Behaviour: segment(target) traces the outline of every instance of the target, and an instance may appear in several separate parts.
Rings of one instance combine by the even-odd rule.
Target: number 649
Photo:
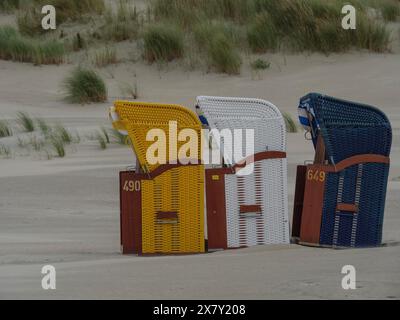
[[[325,181],[326,175],[327,174],[323,171],[317,170],[313,170],[311,169],[307,171],[307,180],[311,180],[321,182]]]

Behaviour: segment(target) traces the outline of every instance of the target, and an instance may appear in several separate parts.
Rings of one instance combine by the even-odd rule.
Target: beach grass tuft
[[[72,71],[72,72],[66,79],[64,82],[64,88],[66,92],[67,96],[67,100],[73,103],[81,103],[81,104],[93,102],[105,102],[107,99],[107,89],[105,84],[102,78],[94,71],[90,69],[86,69],[78,67]]]
[[[260,58],[258,58],[250,63],[250,65],[252,69],[257,71],[258,70],[265,70],[269,68],[270,68],[271,63]]]
[[[381,0],[380,3],[380,8],[382,16],[385,21],[394,22],[400,17],[400,2],[395,0]]]
[[[107,139],[105,135],[103,130],[101,130],[96,132],[96,136],[95,137],[97,141],[100,148],[100,149],[105,150],[107,147]]]
[[[234,49],[227,50],[228,46],[246,52],[246,46],[255,53],[273,52],[279,50],[289,50],[295,52],[321,52],[327,54],[334,52],[344,52],[354,48],[382,52],[389,51],[390,39],[390,32],[384,23],[379,23],[370,16],[367,9],[371,6],[367,1],[349,0],[331,0],[327,1],[311,0],[211,0],[153,0],[150,5],[151,11],[157,23],[167,23],[171,25],[179,25],[184,32],[185,39],[193,39],[202,50],[206,47],[210,49],[214,43],[218,43],[223,48],[215,48],[208,53],[218,51],[218,60],[213,54],[212,59],[222,66],[219,70],[227,69],[222,62],[235,59],[228,59],[223,56]],[[343,16],[341,11],[344,5],[349,3],[357,8],[357,30],[343,30],[341,23]],[[398,15],[397,10],[400,2],[393,0],[384,0],[379,6],[387,12],[384,16],[386,21],[394,21]],[[233,39],[215,26],[231,24],[237,29],[244,29],[246,36]],[[222,40],[221,32],[228,38]],[[210,37],[208,30],[214,30]]]
[[[11,149],[10,147],[3,144],[0,144],[0,156],[2,156],[6,158],[10,158],[12,153],[11,154]]]
[[[66,153],[65,148],[65,144],[62,139],[58,136],[56,135],[54,135],[50,137],[49,141],[52,148],[56,153],[58,157],[62,158],[65,157]]]
[[[30,62],[37,65],[48,64],[59,64],[63,63],[65,54],[64,44],[56,40],[49,39],[47,40],[40,40],[23,37],[12,27],[8,26],[0,27],[0,59],[21,62]]]
[[[13,133],[10,124],[5,120],[0,120],[0,138],[7,137],[9,137],[13,135]]]
[[[99,27],[95,33],[96,37],[102,40],[118,42],[128,40],[133,40],[138,38],[141,26],[139,19],[139,15],[136,8],[133,4],[126,0],[119,0],[116,11],[109,7],[105,12],[105,23]]]
[[[24,132],[33,132],[35,129],[35,124],[34,120],[28,113],[20,111],[20,112],[17,113],[17,117],[16,121],[20,126]]]
[[[144,56],[146,60],[150,63],[157,62],[168,62],[182,57],[184,52],[184,46],[183,33],[176,27],[170,25],[164,24],[158,24],[150,26],[145,30],[144,35]]]
[[[285,112],[284,111],[283,115],[285,122],[286,127],[286,131],[290,133],[294,133],[298,132],[298,128],[295,121],[293,119],[291,115]]]
[[[99,68],[102,68],[107,66],[111,64],[115,64],[118,62],[117,55],[115,48],[111,48],[107,46],[106,47],[96,52],[94,58],[94,65]]]

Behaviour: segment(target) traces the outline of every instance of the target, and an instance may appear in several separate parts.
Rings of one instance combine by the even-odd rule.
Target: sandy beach
[[[255,78],[250,69],[244,68],[241,75],[233,76],[185,70],[182,66],[171,64],[161,68],[141,62],[124,62],[99,71],[106,81],[110,100],[106,103],[83,105],[64,102],[61,84],[67,73],[73,69],[75,62],[58,66],[37,66],[0,60],[0,116],[4,119],[14,119],[16,112],[23,111],[55,123],[60,122],[70,129],[85,133],[105,125],[110,125],[107,111],[113,100],[122,96],[119,88],[121,83],[137,81],[139,96],[138,100],[175,103],[193,108],[196,96],[205,95],[253,97],[269,100],[282,110],[296,117],[299,98],[310,92],[317,92],[377,106],[387,114],[393,127],[393,141],[383,234],[384,245],[380,248],[335,250],[290,245],[284,246],[264,246],[199,255],[154,257],[124,256],[120,255],[118,172],[135,163],[134,155],[128,147],[114,144],[102,151],[95,143],[89,140],[73,146],[64,158],[43,159],[35,154],[15,154],[9,159],[0,159],[0,299],[317,299],[400,299],[400,53],[399,46],[395,42],[392,53],[380,54],[356,51],[343,54],[299,54],[295,55],[271,54],[265,56],[271,63],[271,68],[263,72],[260,78]],[[287,136],[289,204],[289,213],[291,217],[294,193],[296,166],[313,157],[313,148],[300,131]],[[54,265],[57,271],[57,289],[46,291],[41,288],[41,267],[47,264]],[[357,272],[357,290],[343,290],[341,286],[343,265],[353,265]],[[15,145],[15,137],[1,139],[3,144]]]

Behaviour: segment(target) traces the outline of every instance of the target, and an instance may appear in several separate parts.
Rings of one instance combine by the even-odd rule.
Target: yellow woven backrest
[[[204,165],[199,164],[174,167],[141,182],[142,206],[142,253],[146,254],[159,253],[195,253],[204,252]],[[170,133],[170,121],[176,122],[178,134],[183,129],[192,129],[196,132],[198,145],[197,158],[201,164],[201,124],[195,113],[179,105],[144,103],[118,101],[114,104],[114,109],[120,120],[113,125],[117,128],[126,130],[131,140],[132,145],[142,169],[148,173],[153,172],[163,164],[150,164],[146,158],[147,149],[155,142],[145,140],[150,129],[163,129],[166,135],[167,150],[169,149]],[[160,214],[174,214],[173,218],[160,218]],[[177,159],[167,153],[167,163]],[[178,151],[185,142],[177,142]]]
[[[162,104],[124,101],[116,101],[114,105],[115,110],[119,117],[122,125],[127,131],[132,142],[132,146],[140,164],[145,172],[150,172],[157,168],[160,164],[150,164],[146,156],[147,150],[155,141],[147,141],[147,136],[150,129],[160,129],[164,131],[166,135],[166,158],[167,162],[176,161],[176,156],[169,154],[170,146],[170,142],[177,138],[170,135],[170,130],[173,129],[170,124],[176,123],[178,133],[183,129],[192,129],[196,131],[199,146],[198,150],[197,159],[201,159],[201,124],[196,114],[183,106],[171,104]],[[176,141],[177,149],[179,149],[186,141]]]

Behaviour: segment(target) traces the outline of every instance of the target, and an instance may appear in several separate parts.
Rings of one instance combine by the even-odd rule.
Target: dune
[[[296,246],[266,246],[194,256],[168,257],[148,257],[122,256],[119,251],[119,213],[118,172],[135,163],[134,155],[128,147],[115,145],[101,151],[94,141],[87,141],[72,147],[65,158],[48,160],[36,155],[15,154],[9,159],[0,159],[0,299],[81,299],[188,299],[269,299],[400,299],[400,178],[400,52],[398,44],[393,44],[393,53],[379,54],[356,51],[343,54],[268,54],[264,56],[271,62],[271,68],[256,76],[245,65],[240,76],[229,76],[199,70],[191,71],[176,63],[160,67],[139,61],[127,61],[99,70],[109,89],[108,103],[82,105],[65,103],[60,85],[65,77],[79,61],[79,57],[72,57],[70,63],[58,66],[37,66],[0,60],[0,117],[13,120],[17,111],[24,111],[52,122],[61,122],[67,127],[84,134],[109,123],[107,111],[114,99],[123,98],[120,88],[121,84],[137,81],[139,100],[147,101],[177,103],[192,108],[198,95],[242,96],[267,99],[295,118],[299,98],[309,92],[318,92],[377,106],[387,114],[393,126],[393,144],[384,225],[383,246],[379,248],[335,250]],[[296,166],[311,158],[313,154],[312,146],[300,132],[288,134],[288,177],[290,213],[293,205]],[[57,272],[57,290],[44,291],[41,287],[41,267],[47,264],[55,265]],[[341,285],[341,267],[353,264],[357,271],[357,290],[342,290]],[[0,25],[10,21],[10,15],[1,15]],[[15,139],[8,137],[4,144],[16,145]]]

